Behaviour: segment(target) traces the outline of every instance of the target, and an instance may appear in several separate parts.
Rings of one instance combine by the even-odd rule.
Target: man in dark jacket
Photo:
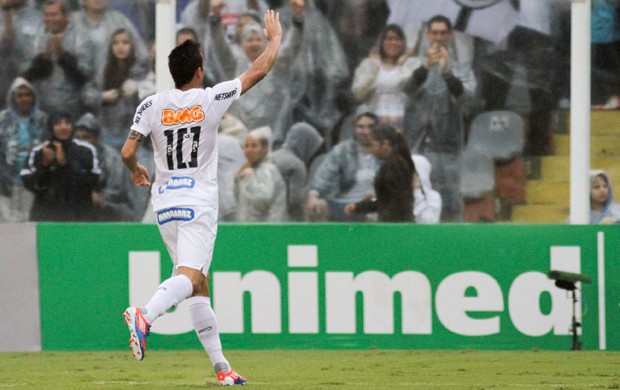
[[[47,128],[48,132],[48,139],[31,151],[26,168],[22,170],[21,174],[25,187],[34,193],[35,197],[30,214],[30,221],[94,221],[94,209],[92,199],[92,194],[97,184],[100,172],[96,150],[93,146],[87,143],[73,139],[73,123],[69,114],[64,112],[55,112],[50,115]]]

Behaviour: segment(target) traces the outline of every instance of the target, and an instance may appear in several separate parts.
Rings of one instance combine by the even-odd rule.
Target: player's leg
[[[219,381],[224,385],[242,385],[246,383],[246,379],[233,370],[224,355],[222,349],[217,320],[210,301],[208,285],[208,279],[205,278],[201,292],[188,300],[191,320],[198,338],[209,357],[211,361]]]
[[[167,249],[173,264],[173,272],[171,277],[162,282],[156,291],[153,296],[145,306],[142,313],[150,325],[167,311],[195,293],[195,287],[199,287],[201,274],[199,270],[195,270],[193,275],[189,272],[182,273],[178,272],[179,246],[180,229],[188,222],[182,221],[173,221],[158,225],[159,230]]]
[[[192,224],[180,229],[178,239],[179,273],[191,272],[193,277],[196,268],[200,266],[202,270],[200,274],[202,278],[194,296],[188,299],[190,317],[197,336],[210,359],[221,384],[231,385],[247,383],[245,378],[234,371],[223,354],[216,317],[211,305],[207,274],[211,263],[217,230],[216,217],[217,219],[216,209],[206,208],[196,213],[196,219]]]
[[[194,284],[190,278],[186,275],[174,273],[172,277],[162,282],[154,294],[145,307],[141,308],[137,307],[131,307],[127,308],[123,315],[130,331],[130,348],[135,358],[140,361],[144,358],[146,347],[146,339],[149,334],[150,327],[153,322],[171,308],[192,295],[194,288]],[[177,229],[178,221],[171,221],[159,226],[159,229],[174,265],[177,263]],[[200,279],[197,278],[195,284],[200,285]],[[198,270],[196,274],[201,274]]]

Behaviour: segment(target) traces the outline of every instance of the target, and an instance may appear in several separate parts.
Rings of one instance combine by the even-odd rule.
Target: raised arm
[[[222,9],[226,4],[224,0],[211,0],[211,12],[209,26],[211,38],[209,43],[208,54],[209,67],[214,68],[213,71],[216,83],[231,79],[237,76],[237,61],[236,57],[233,53],[231,46],[226,40],[224,28],[221,22],[221,13]]]
[[[246,92],[267,75],[275,63],[281,45],[282,37],[282,30],[279,18],[279,13],[270,10],[265,13],[264,20],[264,32],[266,37],[269,42],[264,52],[252,63],[251,67],[239,76],[242,86],[242,94]]]

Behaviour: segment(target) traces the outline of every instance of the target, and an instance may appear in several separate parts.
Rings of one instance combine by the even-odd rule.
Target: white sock
[[[192,282],[186,275],[178,275],[168,279],[161,283],[157,290],[151,299],[146,305],[143,314],[150,325],[159,317],[172,307],[177,305],[185,299],[190,297],[193,291]]]
[[[200,296],[196,296],[188,299],[191,320],[197,335],[206,352],[207,352],[211,361],[214,366],[218,365],[219,370],[225,370],[217,363],[223,363],[227,367],[226,371],[230,370],[230,366],[223,354],[216,318],[211,306],[209,297]]]

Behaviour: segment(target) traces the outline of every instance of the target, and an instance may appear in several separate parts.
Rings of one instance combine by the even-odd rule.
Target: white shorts
[[[217,210],[211,207],[197,206],[180,206],[156,211],[155,215],[159,230],[173,263],[173,275],[176,275],[178,267],[187,267],[201,271],[206,277],[208,273],[212,258],[217,231]]]

